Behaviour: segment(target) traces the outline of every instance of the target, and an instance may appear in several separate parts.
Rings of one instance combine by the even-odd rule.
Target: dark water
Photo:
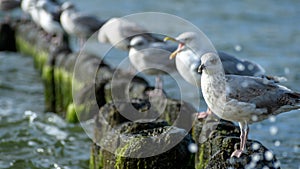
[[[156,1],[120,0],[109,1],[91,0],[73,0],[80,10],[96,15],[101,18],[119,17],[138,12],[166,12],[184,18],[197,26],[208,36],[218,50],[222,50],[238,56],[242,58],[246,58],[259,63],[265,68],[268,74],[284,76],[289,80],[283,84],[300,92],[300,16],[300,1],[295,0],[277,1],[270,0],[262,1],[228,1],[208,0],[198,1],[194,0],[188,1],[170,0],[155,2]],[[89,146],[91,142],[78,125],[67,124],[59,117],[51,113],[43,113],[43,88],[40,77],[33,67],[31,58],[14,54],[0,53],[0,60],[0,168],[88,168]],[[299,169],[300,165],[300,110],[289,112],[250,126],[250,139],[257,139],[274,152],[281,163],[282,168]],[[165,84],[170,96],[177,96],[174,84],[166,77]],[[169,23],[156,23],[162,27]],[[195,97],[191,93],[190,98]],[[201,109],[205,109],[204,104]]]
[[[89,148],[91,141],[82,130],[80,125],[67,124],[62,118],[52,113],[44,113],[44,106],[43,85],[39,74],[34,68],[32,58],[19,55],[15,53],[0,53],[0,131],[0,168],[9,168],[13,169],[24,168],[54,168],[59,169],[78,168],[88,168]]]

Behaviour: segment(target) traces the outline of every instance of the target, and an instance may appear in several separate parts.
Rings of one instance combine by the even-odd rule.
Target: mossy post
[[[169,168],[194,169],[194,154],[188,150],[189,145],[194,142],[187,130],[170,125],[168,122],[159,119],[163,119],[163,115],[156,112],[151,112],[149,108],[154,107],[149,100],[139,99],[133,99],[132,102],[119,102],[109,103],[103,106],[96,117],[95,136],[95,140],[97,140],[98,146],[94,147],[91,153],[91,161],[90,168],[97,169],[101,168],[106,169],[114,168],[123,169],[138,168],[142,169],[151,168]],[[124,117],[123,115],[128,113],[130,105],[131,105],[142,114],[142,119],[134,121],[133,122]],[[167,110],[178,114],[179,109],[176,105],[181,103],[174,104],[175,100],[167,102],[171,104]],[[157,120],[147,120],[147,117],[152,117],[152,114],[156,114],[158,118]],[[187,116],[192,115],[187,112],[182,112],[182,114],[186,113]],[[188,108],[183,108],[184,110],[188,110]]]
[[[269,150],[260,143],[258,141],[250,140],[247,141],[247,149],[240,158],[230,157],[232,153],[239,145],[240,138],[239,137],[240,134],[239,127],[230,122],[218,119],[215,115],[212,115],[203,121],[196,121],[193,128],[193,137],[196,142],[198,146],[198,152],[196,153],[195,164],[196,169],[204,169],[235,168],[257,168],[261,169],[265,167],[271,168],[275,169],[280,168],[279,163],[274,154],[270,159],[266,158],[265,153],[271,153],[271,151]]]
[[[0,51],[10,51],[15,52],[16,50],[15,30],[13,28],[11,24],[11,23],[3,21],[1,22],[0,23]]]

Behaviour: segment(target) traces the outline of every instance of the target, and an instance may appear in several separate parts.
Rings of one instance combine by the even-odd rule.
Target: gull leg
[[[151,97],[156,96],[162,96],[162,91],[163,83],[160,76],[158,74],[155,79],[155,89],[149,92],[148,94],[150,97],[153,96]]]
[[[156,83],[155,84],[155,89],[159,89],[162,90],[163,85],[160,75],[157,75],[155,79]]]
[[[234,156],[238,158],[241,156],[246,147],[246,143],[247,141],[249,128],[247,122],[239,122],[240,130],[241,131],[240,138],[240,149],[235,150],[232,154],[231,157],[235,157]]]
[[[203,112],[198,112],[197,118],[200,120],[201,119],[203,119],[212,114],[212,112],[210,108],[207,108],[207,110]]]

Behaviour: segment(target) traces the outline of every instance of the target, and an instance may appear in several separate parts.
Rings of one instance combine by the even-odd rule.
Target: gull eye
[[[210,61],[211,65],[212,63],[213,65],[217,63],[217,58],[213,58],[215,59],[211,59]]]
[[[143,41],[141,41],[136,44],[138,46],[142,46],[144,44]]]

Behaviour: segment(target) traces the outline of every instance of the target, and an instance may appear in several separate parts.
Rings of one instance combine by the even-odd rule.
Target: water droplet
[[[273,153],[270,151],[266,151],[264,155],[266,160],[269,161],[271,161],[273,158]]]
[[[257,162],[260,160],[260,155],[258,154],[254,154],[252,157],[252,161]]]
[[[240,63],[239,62],[236,66],[239,71],[244,71],[245,70],[245,66],[242,64]]]
[[[248,87],[248,82],[247,81],[243,81],[241,84],[241,86],[245,88]]]
[[[196,153],[198,150],[198,146],[194,143],[192,143],[188,145],[188,150],[192,153]]]
[[[55,163],[54,164],[54,168],[57,169],[61,169],[61,167],[59,167],[59,165]]]
[[[276,147],[280,146],[281,142],[277,140],[277,142],[276,140],[274,144]]]
[[[39,153],[43,153],[44,151],[44,149],[43,148],[39,148],[35,150]]]
[[[225,90],[226,90],[226,94],[229,94],[231,91],[230,87],[226,85]]]
[[[254,69],[254,65],[252,64],[250,64],[247,66],[248,70],[252,71]]]
[[[260,148],[260,144],[256,143],[253,143],[252,146],[253,151],[254,150],[258,150]]]
[[[269,82],[270,81],[266,78],[263,78],[263,84],[268,84]]]
[[[276,116],[273,116],[273,115],[269,117],[269,121],[273,123],[276,121]]]
[[[299,148],[296,144],[293,148],[294,153],[295,152],[298,152],[299,150]]]
[[[256,129],[259,129],[257,130],[262,129],[262,125],[261,124],[257,124],[256,127]]]
[[[234,47],[235,51],[240,52],[242,50],[242,46],[240,45],[235,45]]]
[[[255,161],[251,161],[250,164],[245,167],[245,169],[252,169],[256,168],[256,164],[257,165]]]
[[[271,136],[272,135],[276,135],[278,132],[278,128],[275,126],[271,126],[269,131],[270,131]]]
[[[261,169],[269,169],[269,167],[267,166],[265,166]]]
[[[258,116],[256,115],[252,115],[251,119],[253,120],[251,121],[255,121],[254,122],[258,120]]]
[[[286,75],[290,74],[290,69],[286,67],[285,69],[284,67],[284,72]]]
[[[283,152],[282,155],[283,157],[287,157],[288,155],[288,153],[287,152]]]
[[[281,165],[279,161],[276,161],[274,164],[275,169],[276,168],[280,168],[280,164]]]
[[[38,144],[37,143],[33,141],[28,141],[28,143],[26,143],[30,146],[34,146]]]

